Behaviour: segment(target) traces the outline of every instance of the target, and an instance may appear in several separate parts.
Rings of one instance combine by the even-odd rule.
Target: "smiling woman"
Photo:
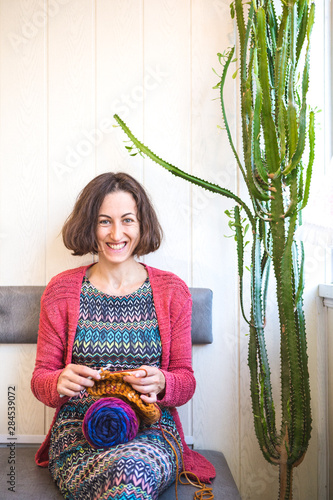
[[[72,251],[73,255],[97,254],[100,250],[97,238],[97,228],[112,223],[112,213],[107,213],[109,209],[117,210],[117,217],[121,218],[122,224],[126,223],[126,215],[131,213],[139,224],[140,237],[135,249],[135,255],[139,257],[155,251],[159,248],[162,238],[163,232],[158,220],[154,209],[143,187],[132,177],[123,173],[113,174],[107,173],[96,176],[81,192],[70,215],[63,226],[62,234],[65,246]],[[113,205],[110,199],[111,194],[120,198]],[[118,202],[122,201],[123,213],[118,206]]]
[[[214,467],[202,456],[187,447],[176,407],[185,404],[194,395],[195,383],[191,360],[191,295],[185,283],[174,274],[149,267],[138,262],[135,257],[152,252],[160,246],[162,233],[155,212],[142,186],[132,177],[123,173],[106,173],[95,178],[83,189],[63,229],[64,244],[77,256],[90,252],[98,255],[98,263],[63,272],[52,279],[42,296],[36,363],[32,379],[32,389],[35,396],[46,405],[57,408],[53,423],[45,441],[36,456],[37,465],[47,466],[65,497],[76,499],[117,498],[155,500],[176,478],[182,453],[184,458],[184,467],[205,482],[215,476]],[[123,372],[123,382],[128,383],[144,404],[156,404],[160,415],[159,422],[150,424],[142,420],[132,439],[123,441],[116,440],[117,446],[98,447],[91,443],[84,430],[85,415],[92,413],[96,399],[90,388],[103,376],[106,366],[110,372]],[[114,435],[106,435],[104,442],[113,442]],[[104,421],[104,408],[102,429],[112,429]],[[171,436],[172,444],[165,439],[165,433]],[[119,412],[113,404],[112,414]]]

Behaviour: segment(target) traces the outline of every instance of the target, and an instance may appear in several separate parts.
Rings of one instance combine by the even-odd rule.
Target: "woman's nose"
[[[121,239],[122,233],[120,224],[116,222],[115,221],[112,225],[110,232],[110,234],[112,238],[114,241],[118,241]]]

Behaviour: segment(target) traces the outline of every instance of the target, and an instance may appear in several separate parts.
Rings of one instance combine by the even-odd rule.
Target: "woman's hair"
[[[96,235],[99,211],[104,199],[108,194],[119,191],[127,192],[131,194],[136,202],[137,212],[137,216],[140,226],[140,239],[138,244],[134,251],[134,255],[141,256],[156,251],[160,246],[163,234],[162,230],[153,207],[146,192],[141,184],[128,174],[124,173],[110,173],[102,174],[91,180],[78,196],[72,212],[66,221],[62,229],[62,235],[65,246],[72,251],[72,255],[84,255],[89,253],[98,254],[98,245]]]

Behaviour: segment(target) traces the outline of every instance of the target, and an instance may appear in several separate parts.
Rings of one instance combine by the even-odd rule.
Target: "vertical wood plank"
[[[194,401],[194,427],[195,445],[223,451],[236,481],[239,477],[238,444],[238,360],[236,270],[234,241],[223,236],[230,234],[224,210],[232,206],[228,200],[195,187],[193,191],[192,218],[193,236],[192,247],[193,285],[210,287],[213,291],[213,328],[214,340],[213,345],[200,347],[195,350],[194,363],[198,381],[198,385]],[[218,78],[211,69],[221,72],[216,53],[222,52],[234,43],[233,24],[230,20],[228,3],[224,2],[193,0],[192,6],[192,170],[195,175],[235,191],[236,187],[236,170],[232,154],[225,134],[217,127],[222,125],[218,91],[212,89],[218,82]],[[235,131],[235,91],[233,82],[228,82],[226,90],[227,111],[230,118],[231,131]]]
[[[333,359],[333,344],[332,337],[329,333],[333,331],[333,308],[328,308],[327,315],[327,322],[328,344],[328,361],[329,359],[328,368],[328,426],[329,440],[328,445],[329,451],[328,451],[330,459],[329,462],[329,486],[328,484],[329,498],[331,499],[333,495],[333,461],[331,458],[333,455],[333,365],[331,360]]]
[[[48,46],[48,105],[49,127],[49,169],[47,226],[46,237],[46,263],[48,280],[60,271],[92,261],[90,257],[72,258],[69,251],[64,247],[60,233],[63,223],[72,210],[76,198],[80,191],[95,174],[95,159],[94,132],[96,128],[95,115],[95,0],[71,0],[60,8],[57,16],[49,23]]]
[[[8,387],[15,387],[15,398],[15,434],[32,435],[44,435],[44,415],[43,406],[33,395],[30,389],[30,384],[31,376],[34,366],[34,362],[36,351],[36,346],[27,344],[18,345],[16,344],[1,345],[0,356],[0,378],[2,382],[0,385],[0,395],[1,407],[0,416],[0,434],[8,435],[7,404],[8,399],[7,395]]]
[[[144,142],[161,157],[185,170],[190,172],[190,113],[191,95],[190,88],[191,82],[190,21],[190,1],[178,2],[174,0],[145,0],[144,8],[144,81],[148,82],[144,97]],[[150,265],[174,272],[189,284],[190,278],[190,246],[191,242],[190,217],[190,185],[161,168],[147,159],[144,170],[144,182],[156,208],[165,236],[161,249],[157,252],[148,256],[146,260]]]
[[[190,47],[191,13],[189,1],[180,3],[174,0],[149,1],[144,2],[144,70],[143,74],[144,96],[144,131],[142,136],[146,144],[161,157],[187,171],[191,170],[190,137],[190,109],[191,99],[190,86],[191,56]],[[191,279],[190,184],[175,177],[147,159],[144,163],[144,184],[152,199],[164,232],[164,238],[160,250],[146,257],[145,261],[150,265],[174,272],[189,284]],[[192,401],[179,409],[185,435],[192,436]]]
[[[318,473],[318,498],[328,500],[329,496],[329,483],[330,479],[329,468],[329,458],[330,454],[329,441],[330,437],[329,426],[329,402],[328,397],[329,379],[328,375],[329,371],[329,345],[328,312],[326,307],[324,307],[323,301],[320,297],[316,297],[317,315],[317,332],[318,354],[317,358],[318,402],[318,463],[317,467]]]
[[[23,285],[43,284],[45,278],[45,252],[44,243],[46,202],[46,105],[45,48],[44,44],[45,34],[45,3],[34,0],[16,0],[12,2],[1,0],[0,5],[1,16],[0,21],[0,97],[1,101],[0,112],[1,129],[0,138],[0,284]]]
[[[114,128],[115,122],[113,116],[116,112],[123,120],[128,122],[137,135],[142,137],[143,125],[143,103],[146,84],[143,79],[143,0],[134,2],[130,0],[102,0],[97,2],[96,19],[96,122],[100,135],[100,143],[96,151],[96,173],[124,171],[134,176],[137,180],[142,181],[142,168],[143,162],[141,156],[131,157],[125,147],[126,135],[118,128]]]

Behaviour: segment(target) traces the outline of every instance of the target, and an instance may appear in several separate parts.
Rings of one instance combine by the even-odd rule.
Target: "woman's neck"
[[[147,278],[147,272],[144,266],[133,260],[117,265],[113,265],[102,261],[98,262],[87,271],[87,276],[90,282],[99,290],[110,295],[122,296],[133,292],[139,288]]]

